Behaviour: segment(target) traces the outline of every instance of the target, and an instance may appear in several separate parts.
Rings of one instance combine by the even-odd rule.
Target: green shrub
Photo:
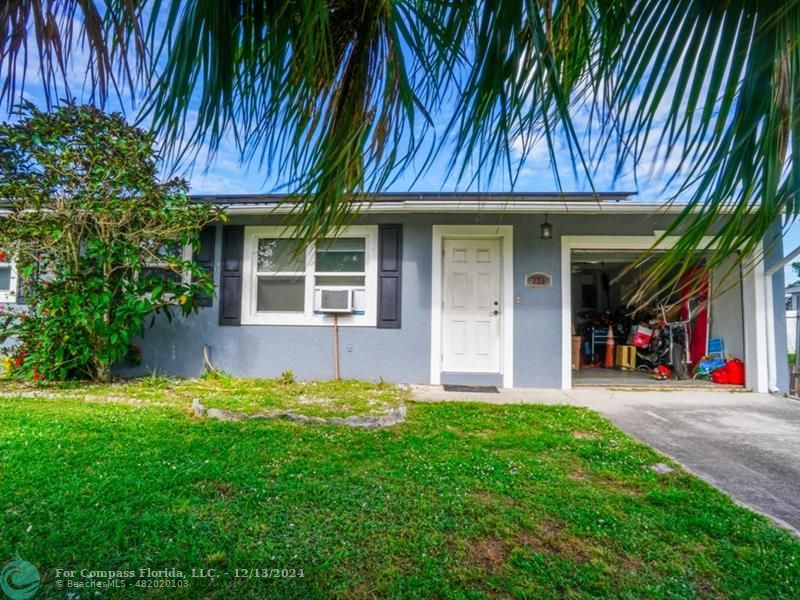
[[[0,194],[9,213],[0,218],[0,249],[13,257],[26,292],[25,303],[0,315],[0,340],[11,339],[11,376],[24,378],[109,380],[113,364],[127,358],[136,360],[138,352],[132,342],[159,313],[171,319],[176,312],[186,315],[197,309],[197,299],[213,294],[213,286],[207,273],[181,252],[188,246],[197,251],[199,230],[206,224],[223,217],[213,208],[190,201],[186,181],[177,177],[162,183],[158,179],[159,157],[152,134],[128,125],[120,114],[106,114],[93,107],[69,103],[52,113],[45,113],[28,104],[21,109],[19,122],[0,124]]]
[[[296,379],[292,369],[287,369],[282,372],[279,378],[280,383],[284,385],[291,385],[296,383]]]

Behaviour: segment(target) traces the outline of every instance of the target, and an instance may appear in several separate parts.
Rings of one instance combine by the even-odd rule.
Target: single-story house
[[[651,247],[682,207],[632,201],[628,193],[572,194],[526,193],[385,193],[358,207],[358,217],[334,241],[308,247],[304,259],[291,258],[291,232],[281,223],[293,204],[285,195],[197,197],[224,207],[230,221],[203,230],[199,260],[213,273],[217,294],[200,312],[185,319],[161,320],[141,340],[143,363],[139,368],[123,368],[124,374],[149,370],[195,377],[210,365],[234,376],[274,377],[289,369],[300,379],[331,379],[338,364],[342,377],[412,383],[450,383],[570,389],[598,365],[575,365],[572,340],[577,324],[619,313],[626,286],[636,285],[635,275],[616,277],[641,251]],[[766,274],[783,256],[778,223],[763,245],[767,259],[715,288],[717,273],[711,277],[703,338],[724,340],[725,352],[744,360],[747,387],[758,391],[787,390],[789,375],[784,357],[786,345],[782,271]],[[603,356],[592,335],[582,341],[587,354]],[[606,320],[591,329],[607,331]]]

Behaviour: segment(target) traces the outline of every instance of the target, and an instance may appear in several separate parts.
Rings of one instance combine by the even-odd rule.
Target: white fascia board
[[[549,214],[677,214],[683,210],[683,206],[674,204],[670,205],[655,203],[639,203],[551,202],[503,202],[499,201],[483,202],[474,201],[452,202],[403,201],[399,202],[353,203],[352,208],[358,214],[436,213],[488,212],[508,213]],[[254,205],[245,203],[241,204],[233,203],[229,205],[221,204],[229,215],[245,215],[288,214],[296,207],[283,203],[275,203]]]

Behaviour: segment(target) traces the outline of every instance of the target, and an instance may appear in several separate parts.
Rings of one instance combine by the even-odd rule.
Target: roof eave
[[[451,202],[409,201],[399,202],[354,203],[352,207],[357,214],[440,213],[456,213],[473,212],[496,213],[537,214],[649,214],[659,213],[675,214],[684,209],[682,205],[654,203],[611,203],[540,201],[533,202],[517,201],[465,201]],[[228,214],[244,215],[287,214],[296,209],[296,205],[285,203],[265,203],[259,204],[234,202],[229,204],[219,204]]]

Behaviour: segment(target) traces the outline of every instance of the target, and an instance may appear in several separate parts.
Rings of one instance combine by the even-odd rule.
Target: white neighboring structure
[[[786,287],[786,316],[787,338],[787,347],[789,353],[794,353],[797,349],[797,340],[798,318],[800,314],[800,282]]]

